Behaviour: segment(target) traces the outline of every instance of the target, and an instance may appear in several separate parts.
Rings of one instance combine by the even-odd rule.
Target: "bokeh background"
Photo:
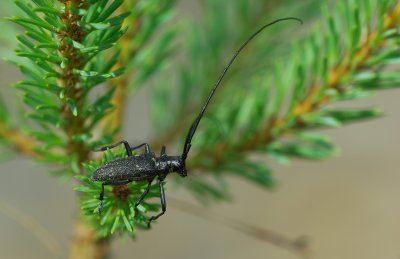
[[[399,155],[400,135],[399,104],[400,90],[388,90],[377,93],[373,98],[345,104],[353,107],[378,106],[386,113],[384,118],[362,122],[335,129],[325,131],[340,148],[341,153],[325,161],[311,162],[293,160],[289,166],[282,166],[268,160],[274,169],[274,175],[280,184],[272,191],[267,191],[234,178],[229,179],[234,196],[232,202],[213,204],[203,210],[212,215],[217,215],[248,223],[280,234],[291,239],[306,235],[313,258],[336,259],[351,259],[400,258],[400,252],[400,192]],[[0,164],[0,258],[67,258],[76,210],[76,199],[72,184],[60,184],[58,180],[47,176],[45,167],[37,164],[24,157],[13,157]],[[228,227],[219,220],[195,216],[170,205],[167,212],[151,231],[139,233],[136,242],[128,238],[113,243],[113,255],[117,258],[266,258],[284,259],[299,258],[296,254],[268,242],[257,239]],[[150,137],[154,132],[151,126],[148,100],[151,96],[146,89],[141,89],[130,102],[124,132],[130,142],[139,142]],[[20,76],[12,66],[1,64],[0,71],[2,92],[10,95],[14,93],[6,88]],[[197,14],[196,1],[184,1],[178,9],[182,16]],[[175,191],[171,186],[166,196],[195,203],[184,191]],[[318,9],[309,11],[318,16]]]

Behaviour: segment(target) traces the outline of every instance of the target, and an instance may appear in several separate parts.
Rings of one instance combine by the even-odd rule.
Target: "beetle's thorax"
[[[182,172],[184,168],[181,157],[179,156],[171,156],[163,155],[155,158],[156,166],[157,170],[160,175],[165,177],[168,174],[173,172],[177,172],[178,173],[182,176],[186,176],[187,175],[182,175]]]

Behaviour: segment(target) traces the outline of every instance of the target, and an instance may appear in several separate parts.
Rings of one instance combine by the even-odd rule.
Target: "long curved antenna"
[[[183,163],[186,159],[189,151],[191,147],[191,141],[195,132],[196,132],[199,123],[209,103],[217,88],[220,84],[229,68],[235,60],[238,55],[251,40],[266,28],[276,23],[287,20],[296,20],[302,24],[302,20],[292,17],[286,17],[288,18],[283,18],[275,20],[270,23],[265,25],[252,34],[239,48],[235,53],[229,62],[224,69],[214,86],[199,114],[192,124],[186,138],[182,155],[181,156]]]

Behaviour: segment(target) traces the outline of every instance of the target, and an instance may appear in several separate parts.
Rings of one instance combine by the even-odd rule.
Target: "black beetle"
[[[140,182],[148,182],[147,187],[135,204],[135,208],[141,203],[149,191],[153,180],[157,177],[160,190],[160,196],[162,208],[162,212],[150,218],[149,223],[164,214],[166,210],[166,204],[165,195],[163,187],[163,181],[169,173],[176,172],[183,177],[187,176],[187,172],[185,163],[191,146],[191,141],[201,119],[211,99],[226,73],[242,49],[257,35],[266,28],[281,21],[288,20],[295,20],[301,23],[303,22],[297,18],[289,17],[276,20],[270,23],[265,25],[255,32],[240,46],[224,69],[214,86],[199,114],[192,124],[186,138],[181,156],[167,156],[165,146],[163,146],[159,158],[154,154],[147,143],[142,144],[134,147],[130,147],[127,141],[122,141],[110,146],[103,147],[96,151],[104,151],[109,148],[113,148],[123,143],[127,153],[127,157],[109,162],[97,168],[91,177],[92,181],[102,181],[102,188],[99,199],[98,212],[101,213],[105,185],[124,185],[133,181]],[[133,156],[131,151],[144,146],[145,153]]]

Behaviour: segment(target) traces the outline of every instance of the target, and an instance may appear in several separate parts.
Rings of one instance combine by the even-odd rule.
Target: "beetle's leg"
[[[128,181],[120,182],[111,183],[109,182],[103,182],[102,184],[101,191],[99,196],[98,213],[100,216],[103,208],[104,192],[104,186],[107,185],[113,185],[115,186],[128,184],[129,183],[133,181],[131,180],[126,180]]]
[[[104,185],[107,185],[107,183],[103,182],[101,187],[101,191],[99,197],[98,212],[99,215],[101,215],[101,213],[103,206],[104,190]]]
[[[161,154],[160,156],[166,156],[166,148],[167,147],[163,146],[162,145]]]
[[[150,153],[150,147],[148,143],[145,143],[141,144],[137,146],[131,148],[131,150],[135,150],[143,146],[145,146],[145,153]]]
[[[95,152],[102,151],[107,151],[105,150],[110,149],[118,146],[122,144],[124,144],[127,154],[127,156],[132,156],[132,148],[130,147],[128,142],[124,140],[121,141],[115,144],[109,146],[105,146],[99,149],[93,151]]]
[[[150,229],[150,225],[152,221],[157,219],[161,216],[166,212],[166,203],[165,194],[163,186],[163,180],[159,179],[158,181],[159,183],[160,193],[160,197],[162,209],[162,212],[155,216],[153,216],[149,219],[148,226]]]
[[[142,202],[145,197],[149,192],[153,179],[149,181],[148,185],[145,190],[141,195],[138,200],[137,200],[135,204],[135,208]]]

